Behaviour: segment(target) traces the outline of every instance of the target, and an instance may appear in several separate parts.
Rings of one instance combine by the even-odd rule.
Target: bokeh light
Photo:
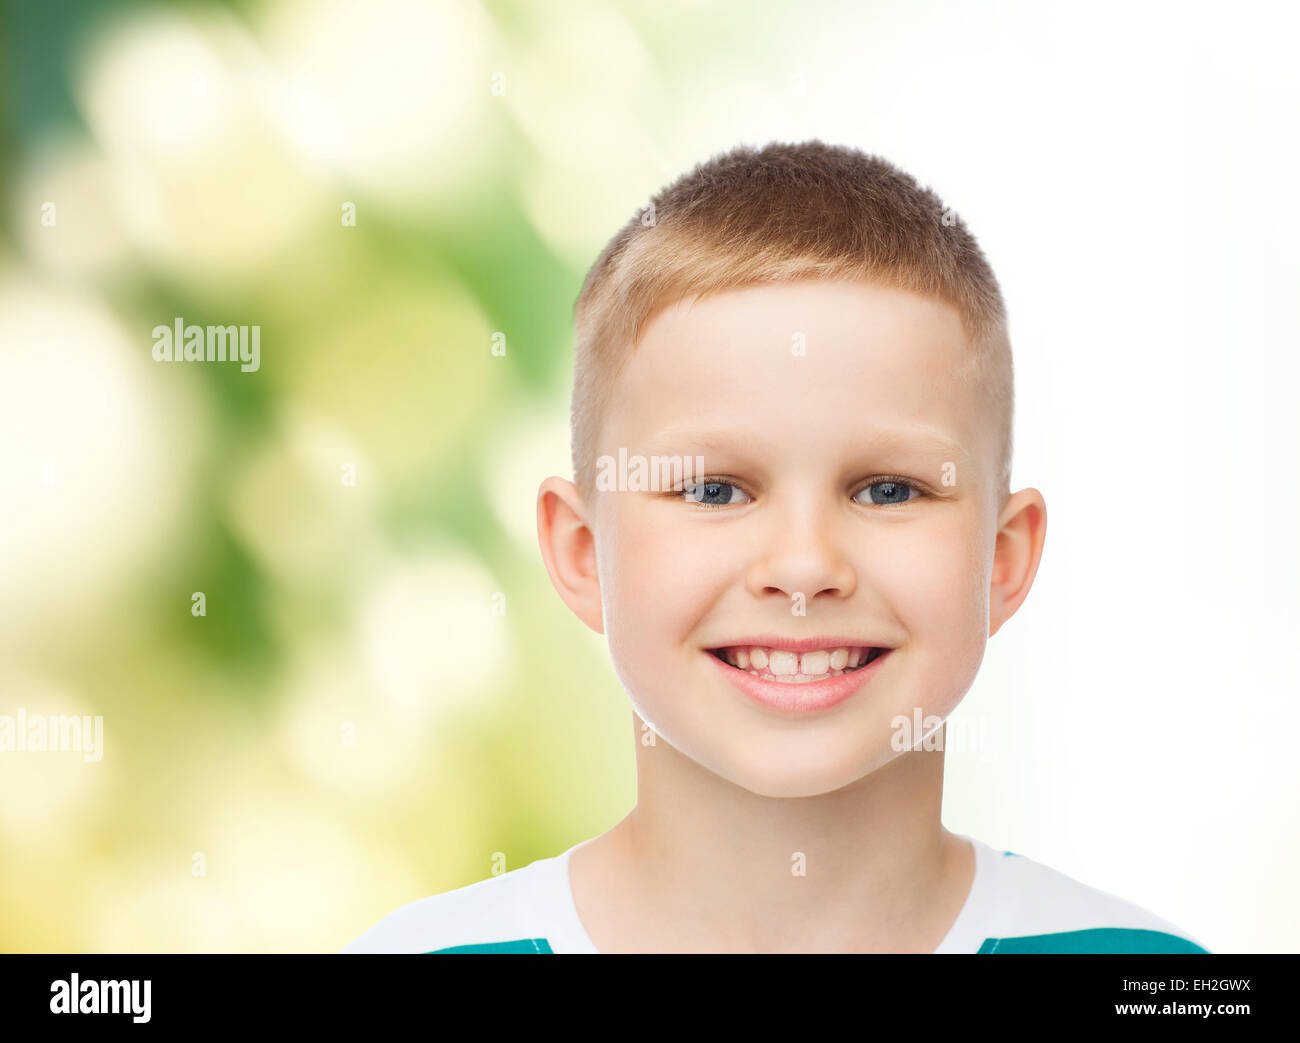
[[[112,4],[7,4],[0,75],[0,712],[103,719],[104,758],[89,763],[70,751],[0,752],[0,951],[335,951],[402,903],[484,879],[498,850],[517,868],[610,828],[636,801],[630,710],[604,642],[563,607],[537,553],[536,492],[547,475],[571,477],[568,434],[573,301],[599,248],[663,184],[723,148],[820,137],[880,153],[959,192],[1006,286],[1018,342],[1018,476],[1047,490],[1056,518],[1030,612],[999,636],[965,705],[1000,712],[998,771],[977,754],[951,759],[944,808],[971,832],[1073,854],[1078,875],[1146,902],[1228,950],[1294,943],[1296,840],[1288,827],[1300,786],[1285,759],[1236,750],[1203,772],[1225,710],[1285,725],[1297,719],[1283,664],[1294,641],[1297,489],[1284,470],[1295,437],[1290,345],[1296,258],[1284,198],[1295,172],[1293,39],[1248,5],[1230,21],[1154,5],[1105,16],[1032,2],[766,5],[633,0],[536,5],[467,0],[197,0]],[[154,360],[154,329],[195,326],[205,347],[226,326],[258,331],[261,365]],[[1151,732],[1193,765],[1158,826],[1132,812],[1131,793],[1145,786]],[[1164,478],[1132,508],[1108,495],[1120,468]],[[1133,854],[1169,843],[1194,854],[1199,876]],[[1212,663],[1170,652],[1208,624],[1220,649]],[[1255,499],[1208,498],[1204,477],[1232,473]],[[1119,632],[1128,661],[1079,654]],[[1098,775],[1095,750],[1132,743]],[[1050,731],[1071,754],[1028,738]]]

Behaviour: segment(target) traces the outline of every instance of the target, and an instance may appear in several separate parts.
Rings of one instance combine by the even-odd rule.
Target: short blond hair
[[[589,271],[574,307],[575,347],[571,424],[574,480],[589,502],[595,487],[596,444],[614,383],[654,313],[676,301],[759,284],[811,279],[866,281],[945,301],[959,312],[970,346],[963,376],[974,378],[999,427],[995,490],[1003,500],[1009,494],[1014,400],[1013,366],[1003,298],[995,277],[973,235],[935,193],[881,157],[813,140],[796,144],[772,143],[760,149],[743,145],[709,159],[662,190],[609,241]]]

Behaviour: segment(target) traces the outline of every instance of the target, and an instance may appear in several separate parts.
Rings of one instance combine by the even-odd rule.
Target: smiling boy
[[[898,719],[947,719],[972,685],[990,639],[1027,598],[1044,546],[1047,509],[1037,489],[1010,490],[1013,366],[1000,289],[975,240],[934,194],[880,158],[816,142],[736,149],[699,166],[663,191],[606,246],[579,295],[573,412],[574,482],[548,477],[537,496],[543,560],[561,599],[585,625],[606,636],[617,676],[632,703],[638,782],[637,806],[608,832],[518,870],[402,907],[352,943],[344,952],[1206,952],[1167,920],[1028,859],[942,826],[943,749],[898,749]],[[704,471],[662,488],[597,487],[598,460],[620,456],[702,458]]]

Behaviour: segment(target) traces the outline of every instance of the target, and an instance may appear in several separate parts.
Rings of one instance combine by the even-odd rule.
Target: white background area
[[[944,825],[1028,856],[1167,918],[1215,952],[1300,951],[1300,760],[1289,745],[1300,724],[1300,686],[1296,682],[1300,427],[1296,187],[1300,182],[1296,7],[1286,4],[974,3],[898,2],[769,9],[745,30],[761,42],[729,50],[718,41],[670,86],[682,108],[656,135],[663,163],[641,174],[646,195],[705,157],[738,144],[817,138],[883,155],[933,189],[964,218],[991,261],[1007,300],[1018,381],[1013,488],[1038,487],[1049,506],[1045,553],[1033,590],[1017,615],[991,640],[977,681],[950,721]],[[592,219],[593,236],[621,223],[629,196],[624,184],[607,216]],[[555,473],[568,474],[567,443],[556,442]],[[960,749],[958,728],[981,739],[973,749]]]

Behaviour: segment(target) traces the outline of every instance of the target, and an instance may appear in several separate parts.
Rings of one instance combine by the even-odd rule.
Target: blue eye
[[[730,492],[738,493],[742,496],[748,496],[737,485],[723,481],[687,482],[682,494],[687,501],[707,506],[717,506],[728,505],[734,502]]]
[[[676,493],[686,501],[706,507],[719,507],[751,502],[752,498],[737,484],[722,480],[706,480],[698,482],[688,482]],[[913,484],[894,478],[880,478],[866,486],[853,498],[862,505],[884,506],[904,504],[926,496],[925,492]],[[864,492],[870,493],[870,504],[857,499]]]
[[[872,505],[888,505],[905,503],[924,495],[915,487],[905,482],[891,479],[880,479],[863,488],[862,492],[870,492]],[[908,490],[915,495],[907,496]]]

